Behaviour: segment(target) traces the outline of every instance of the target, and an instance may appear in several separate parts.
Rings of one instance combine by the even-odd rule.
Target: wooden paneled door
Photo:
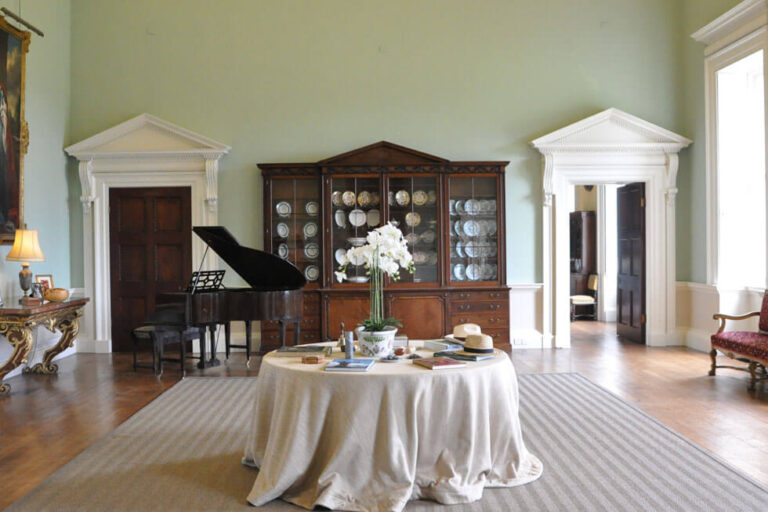
[[[618,335],[639,343],[645,343],[646,306],[645,301],[646,274],[645,233],[645,206],[644,183],[633,183],[619,188],[617,192],[618,240],[617,331]]]
[[[155,298],[158,293],[177,291],[184,287],[191,273],[191,187],[168,187],[164,188],[115,188],[110,190],[110,249],[112,344],[113,351],[132,351],[131,332],[155,306]]]

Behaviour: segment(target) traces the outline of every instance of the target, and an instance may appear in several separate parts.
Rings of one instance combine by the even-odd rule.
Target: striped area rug
[[[534,483],[509,489],[486,489],[482,500],[472,504],[447,507],[428,502],[410,502],[407,511],[512,511],[743,511],[766,510],[768,491],[722,463],[667,427],[578,374],[536,374],[519,376],[523,433],[530,450],[544,462],[544,475]],[[255,471],[240,465],[256,378],[188,378],[173,387],[108,435],[66,465],[8,510],[15,511],[59,511],[254,510],[244,500],[255,478]],[[260,509],[270,511],[303,510],[277,500]]]

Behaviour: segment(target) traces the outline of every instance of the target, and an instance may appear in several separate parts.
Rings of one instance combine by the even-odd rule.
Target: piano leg
[[[205,347],[207,335],[207,326],[203,326],[199,328],[200,340],[199,344],[200,348],[200,359],[198,364],[198,368],[203,369],[205,368],[206,355],[206,351]]]
[[[284,320],[279,320],[280,336],[280,341],[281,347],[285,347],[286,328],[286,324]]]
[[[294,327],[294,346],[299,345],[300,335],[300,321],[296,321],[293,323]]]
[[[221,364],[217,357],[216,342],[216,338],[218,326],[217,324],[209,324],[210,346],[210,359],[206,363],[205,367],[219,366]]]
[[[225,328],[225,345],[226,359],[228,360],[230,356],[230,352],[231,346],[230,348],[231,338],[231,322],[227,322],[224,324]]]
[[[246,363],[247,367],[250,367],[251,348],[252,334],[252,321],[245,321],[246,341],[246,347],[245,345],[246,351],[247,361]]]

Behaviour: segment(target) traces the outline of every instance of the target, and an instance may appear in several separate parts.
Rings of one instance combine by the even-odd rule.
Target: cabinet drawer
[[[274,346],[275,344],[279,345],[280,335],[279,331],[262,331],[261,338],[262,346]],[[300,338],[299,340],[300,344],[315,343],[321,341],[319,330],[306,331],[302,330],[300,333]],[[286,332],[286,345],[293,345],[293,330]]]
[[[508,328],[509,317],[508,314],[502,314],[495,312],[491,313],[453,314],[451,317],[451,324],[453,326],[466,323],[474,323],[480,326],[484,332],[488,329]]]
[[[509,305],[507,301],[501,301],[497,300],[492,302],[460,302],[451,304],[451,315],[474,312],[479,313],[496,313],[508,317],[509,313],[508,309]]]
[[[501,299],[508,300],[509,293],[505,291],[468,291],[466,292],[455,292],[451,294],[451,300],[454,301],[498,301]]]
[[[301,329],[319,329],[319,322],[320,324],[319,316],[314,315],[312,316],[306,316],[302,317],[301,325]],[[279,331],[280,327],[278,322],[274,321],[263,321],[261,324],[262,331]],[[286,329],[290,331],[292,330],[292,324],[287,324]]]
[[[499,347],[499,345],[504,345],[509,344],[509,333],[508,329],[483,329],[483,333],[488,335],[492,337],[493,341],[495,347]]]

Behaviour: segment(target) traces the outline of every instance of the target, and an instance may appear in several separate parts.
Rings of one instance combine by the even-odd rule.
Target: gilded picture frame
[[[0,244],[12,244],[16,229],[23,228],[23,179],[24,157],[27,152],[29,140],[29,133],[25,115],[25,85],[26,55],[28,51],[31,37],[30,32],[21,30],[9,24],[4,17],[0,16]]]

